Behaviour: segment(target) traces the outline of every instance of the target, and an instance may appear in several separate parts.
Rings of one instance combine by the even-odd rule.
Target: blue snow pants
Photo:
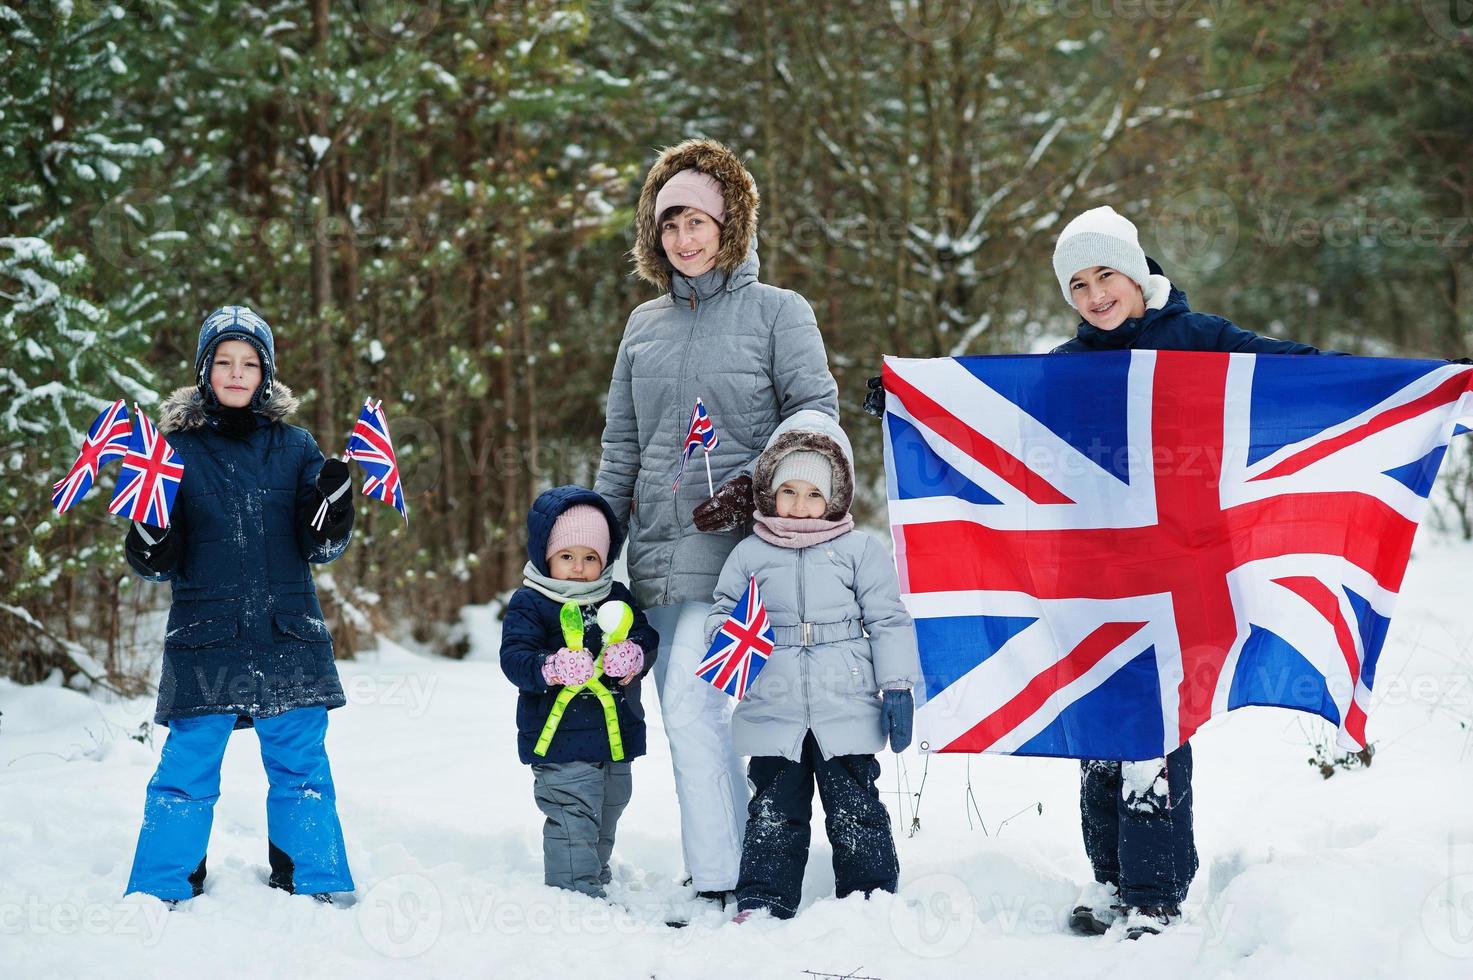
[[[1081,810],[1084,842],[1097,882],[1117,884],[1123,905],[1146,907],[1180,905],[1198,868],[1192,817],[1192,757],[1190,743],[1185,743],[1165,758],[1164,779],[1156,779],[1149,788],[1137,794],[1123,777],[1121,762],[1086,760],[1081,762]]]
[[[876,783],[881,767],[874,755],[844,755],[823,759],[811,730],[805,737],[798,763],[779,756],[752,756],[747,772],[752,791],[736,892],[740,910],[767,908],[775,918],[787,919],[796,915],[809,849],[813,791],[816,784],[825,812],[825,828],[832,847],[837,898],[857,892],[895,891],[898,880],[898,860],[887,810],[880,799]]]
[[[272,886],[307,894],[351,891],[355,887],[348,867],[325,744],[327,708],[314,707],[291,710],[276,716],[253,719],[269,784],[266,804]],[[144,817],[126,893],[141,892],[167,900],[188,899],[203,892],[206,853],[215,803],[218,798],[223,754],[238,717],[230,713],[172,720],[155,774],[147,786]]]

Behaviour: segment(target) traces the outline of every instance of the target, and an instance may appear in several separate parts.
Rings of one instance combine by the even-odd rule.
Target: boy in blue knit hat
[[[353,890],[325,747],[327,710],[346,703],[309,567],[338,559],[348,546],[353,521],[351,483],[346,462],[324,459],[310,433],[284,421],[298,406],[290,390],[278,381],[271,327],[249,308],[229,305],[209,315],[200,328],[193,385],[174,391],[161,408],[159,429],[182,458],[185,470],[167,529],[134,522],[126,541],[127,560],[138,574],[151,581],[172,583],[172,595],[155,720],[170,730],[145,798],[143,823],[126,891],[151,894],[172,903],[202,894],[206,872],[206,852],[225,748],[234,728],[255,727],[270,788],[267,797],[269,883],[274,887],[321,897]],[[329,505],[320,530],[310,524],[322,503]]]

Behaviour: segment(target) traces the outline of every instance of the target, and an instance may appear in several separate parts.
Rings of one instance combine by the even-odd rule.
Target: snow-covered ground
[[[887,757],[882,785],[896,820],[902,870],[900,895],[836,901],[821,818],[816,818],[803,912],[789,923],[760,919],[735,927],[716,912],[698,913],[689,929],[668,928],[665,919],[693,911],[683,889],[673,784],[654,703],[651,755],[635,763],[635,797],[621,824],[610,904],[555,891],[541,885],[539,826],[529,771],[515,759],[512,716],[515,693],[495,664],[495,622],[469,609],[476,649],[465,663],[425,658],[391,645],[341,668],[351,705],[332,714],[330,749],[357,892],[351,907],[327,907],[266,888],[265,783],[254,734],[237,733],[228,752],[210,851],[207,893],[171,912],[151,897],[122,898],[146,785],[159,749],[128,738],[151,713],[150,702],[105,703],[60,686],[0,687],[0,977],[150,977],[177,972],[234,976],[719,978],[841,976],[885,978],[989,976],[1088,977],[1473,977],[1473,683],[1473,621],[1467,599],[1473,548],[1423,539],[1417,548],[1380,670],[1370,729],[1378,750],[1372,767],[1323,778],[1306,762],[1329,726],[1294,712],[1247,709],[1215,722],[1194,739],[1197,836],[1202,861],[1181,928],[1140,942],[1073,936],[1062,922],[1087,871],[1078,824],[1076,762],[984,757]],[[918,831],[909,832],[924,772]]]

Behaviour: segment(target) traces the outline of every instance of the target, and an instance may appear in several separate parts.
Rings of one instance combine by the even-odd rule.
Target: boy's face
[[[806,481],[798,480],[788,480],[779,486],[775,494],[777,516],[785,518],[810,519],[822,518],[827,508],[827,501],[816,486]]]
[[[1112,268],[1099,266],[1079,271],[1070,280],[1070,294],[1074,307],[1087,322],[1101,330],[1113,330],[1127,320],[1145,315],[1144,297],[1140,286],[1127,276]]]
[[[221,405],[231,408],[242,408],[249,405],[263,378],[260,356],[251,344],[237,340],[227,340],[220,343],[214,352],[210,376],[211,387]]]
[[[596,550],[583,546],[572,546],[558,551],[549,558],[549,564],[551,575],[554,579],[572,581],[595,581],[603,570],[604,562]]]
[[[714,265],[720,244],[720,226],[710,215],[698,209],[689,207],[664,221],[661,226],[661,243],[673,267],[686,277],[694,278],[706,272]]]

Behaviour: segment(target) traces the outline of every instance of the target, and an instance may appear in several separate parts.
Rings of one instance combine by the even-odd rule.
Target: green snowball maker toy
[[[567,706],[576,695],[586,690],[594,694],[602,706],[608,735],[612,761],[622,761],[625,756],[613,693],[599,680],[603,675],[603,656],[608,647],[625,640],[633,626],[634,618],[632,608],[624,601],[612,600],[599,607],[596,618],[604,639],[603,647],[595,661],[592,678],[582,684],[565,686],[558,695],[534,747],[534,755],[546,756]],[[578,603],[572,601],[563,604],[560,611],[560,623],[566,648],[574,650],[585,649],[583,612]]]

